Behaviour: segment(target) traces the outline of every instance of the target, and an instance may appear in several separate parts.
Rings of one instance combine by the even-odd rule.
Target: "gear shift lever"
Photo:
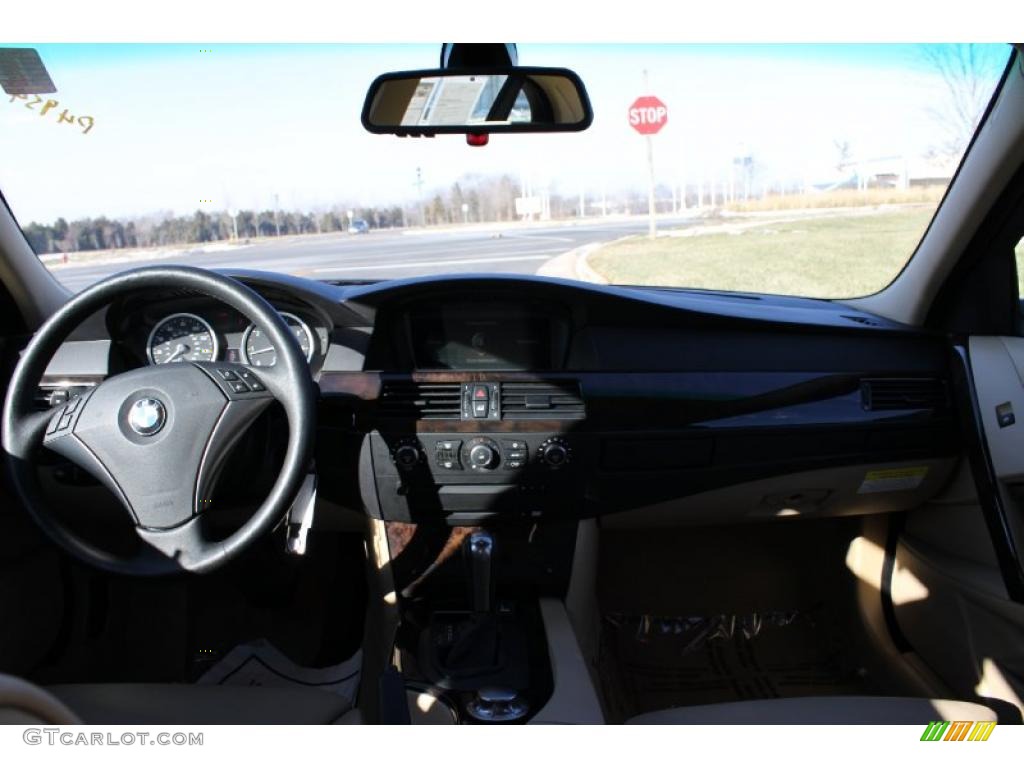
[[[499,604],[496,598],[497,580],[496,558],[498,546],[494,534],[485,530],[474,530],[468,534],[461,545],[466,571],[471,612],[458,620],[438,623],[437,629],[424,633],[424,656],[433,672],[427,674],[435,681],[442,681],[453,690],[478,691],[476,720],[495,721],[519,719],[524,712],[525,700],[518,692],[529,687],[529,649],[523,631],[514,621],[515,614],[499,615]]]
[[[493,534],[482,530],[473,533],[468,537],[466,545],[466,553],[470,566],[470,582],[473,612],[479,614],[487,614],[495,611],[495,591],[494,562],[495,544]]]

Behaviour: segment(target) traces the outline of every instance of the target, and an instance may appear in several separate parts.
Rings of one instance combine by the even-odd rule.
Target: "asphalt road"
[[[337,234],[285,238],[213,253],[189,253],[167,258],[131,261],[115,260],[54,269],[55,276],[69,288],[76,291],[118,271],[137,265],[159,263],[186,263],[207,268],[243,268],[285,272],[317,279],[387,279],[441,273],[494,272],[532,274],[549,259],[585,244],[608,241],[627,235],[647,231],[646,216],[618,220],[585,220],[572,225],[496,227],[492,229],[475,228],[400,232],[381,231],[360,235]],[[686,217],[659,219],[659,226],[680,226],[688,222]]]

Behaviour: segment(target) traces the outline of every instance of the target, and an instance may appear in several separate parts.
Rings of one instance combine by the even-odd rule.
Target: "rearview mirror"
[[[390,73],[378,77],[369,87],[362,113],[362,123],[368,131],[381,134],[424,135],[460,133],[506,133],[582,131],[592,123],[593,115],[584,85],[576,74],[567,69],[527,67],[503,67],[482,69],[439,69]]]

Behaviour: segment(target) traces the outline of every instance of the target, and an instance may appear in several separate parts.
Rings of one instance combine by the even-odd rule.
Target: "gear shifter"
[[[482,720],[513,720],[511,710],[520,711],[523,697],[517,693],[529,687],[528,645],[513,612],[506,614],[500,612],[496,594],[498,546],[494,534],[485,530],[475,530],[467,536],[462,545],[470,610],[457,621],[437,623],[422,636],[424,644],[422,658],[427,659],[431,680],[454,690],[485,692],[479,694],[480,714],[473,717]],[[511,691],[510,705],[502,699],[499,703],[486,692],[492,690],[502,692]]]
[[[492,533],[481,530],[470,533],[463,545],[463,553],[467,568],[471,606],[471,613],[455,629],[455,637],[449,648],[442,655],[441,664],[450,676],[474,676],[496,672],[502,664],[495,591],[496,581],[494,569],[495,542]]]
[[[495,600],[494,557],[495,551],[495,542],[492,534],[483,530],[472,533],[468,538],[465,547],[470,569],[470,584],[473,612],[477,614],[488,614],[496,611]]]

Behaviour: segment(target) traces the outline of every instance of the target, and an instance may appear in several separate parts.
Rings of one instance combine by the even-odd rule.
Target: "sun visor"
[[[57,90],[36,49],[32,48],[0,48],[0,86],[7,95],[32,95],[53,93]]]

